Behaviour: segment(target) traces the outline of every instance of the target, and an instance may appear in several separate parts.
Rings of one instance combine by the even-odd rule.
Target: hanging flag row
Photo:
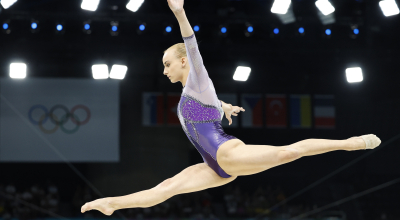
[[[226,127],[235,128],[239,127],[239,117],[241,121],[241,127],[246,128],[261,128],[265,126],[268,128],[292,128],[307,129],[312,128],[313,124],[315,129],[335,129],[335,112],[334,95],[313,95],[313,100],[311,94],[292,94],[288,95],[284,94],[242,94],[240,97],[240,105],[238,102],[237,94],[233,93],[222,93],[217,95],[219,99],[234,106],[240,106],[244,108],[246,112],[239,112],[240,117],[235,116],[231,116],[233,123],[229,126],[228,120],[224,116],[222,122],[222,126]],[[181,126],[177,114],[177,106],[179,102],[181,93],[167,93],[166,97],[161,92],[143,92],[142,123],[143,126]]]

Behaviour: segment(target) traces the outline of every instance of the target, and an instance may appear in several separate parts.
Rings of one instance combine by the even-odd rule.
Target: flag
[[[267,94],[266,97],[266,120],[267,128],[286,128],[287,126],[287,106],[286,95],[282,94]]]
[[[167,96],[167,125],[180,125],[180,123],[177,112],[178,103],[179,103],[181,96],[181,94],[179,93],[168,93]]]
[[[314,112],[315,128],[323,129],[326,128],[335,128],[335,115],[334,96],[332,95],[314,95]]]
[[[246,111],[241,113],[242,115],[241,117],[242,127],[262,127],[263,122],[262,121],[262,95],[260,94],[242,94],[241,99],[241,107],[243,107]]]
[[[311,128],[311,102],[310,95],[290,95],[290,105],[291,127],[293,128]]]
[[[164,121],[164,97],[162,93],[156,92],[143,92],[142,96],[143,100],[142,115],[143,116],[142,125],[147,126],[154,126],[163,125]]]

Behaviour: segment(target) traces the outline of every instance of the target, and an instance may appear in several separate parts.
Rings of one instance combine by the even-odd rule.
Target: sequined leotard
[[[223,130],[221,123],[224,114],[221,101],[217,97],[212,81],[209,77],[202,60],[198,47],[195,35],[194,34],[188,37],[183,37],[186,49],[188,61],[190,68],[189,74],[180,99],[177,112],[180,122],[185,133],[191,142],[202,156],[204,162],[210,166],[219,176],[226,178],[230,177],[218,164],[216,156],[217,151],[220,145],[231,139],[236,139],[236,137],[226,134]]]

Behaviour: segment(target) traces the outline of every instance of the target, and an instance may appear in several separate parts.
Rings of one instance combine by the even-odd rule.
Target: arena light
[[[330,36],[332,32],[331,29],[326,29],[325,32],[326,35]]]
[[[219,30],[218,35],[225,37],[228,35],[228,25],[227,23],[226,23],[219,24],[219,28],[218,26]]]
[[[330,14],[334,12],[335,10],[335,9],[331,3],[327,0],[319,0],[315,2],[316,5],[320,12],[324,15],[325,15],[325,16]]]
[[[36,19],[31,19],[31,29],[30,29],[32,33],[36,33],[39,32],[40,28],[39,25],[39,21],[35,20]]]
[[[10,66],[10,73],[9,73],[11,78],[15,78],[20,79],[26,78],[26,75],[27,67],[25,63],[11,63]]]
[[[110,32],[111,36],[118,36],[119,32],[119,27],[118,29],[119,23],[118,21],[111,21],[110,24],[111,27]]]
[[[124,79],[125,76],[127,71],[127,66],[123,65],[113,65],[110,73],[110,78],[117,79]]]
[[[350,83],[359,82],[363,81],[363,77],[362,70],[360,67],[353,67],[351,68],[347,68],[346,71],[346,77],[348,82]]]
[[[332,24],[336,22],[336,21],[334,14],[336,13],[332,13],[327,15],[322,14],[319,10],[317,13],[317,14],[322,24],[325,25]]]
[[[319,10],[318,10],[317,14],[322,24],[325,25],[332,24],[336,22],[336,21],[333,11],[334,13],[335,9],[331,3],[327,0],[318,0],[315,4]]]
[[[11,32],[11,28],[10,21],[8,20],[3,23],[2,24],[2,31],[7,34],[10,34]]]
[[[383,13],[386,17],[396,15],[400,13],[399,9],[395,1],[396,0],[384,0],[379,2],[379,5]]]
[[[81,6],[82,9],[90,11],[93,11],[97,10],[98,5],[100,0],[83,0]]]
[[[291,4],[291,0],[275,0],[272,6],[271,11],[272,13],[279,14],[286,14],[288,11],[289,7]]]
[[[127,9],[131,11],[136,12],[140,7],[144,1],[145,0],[130,0],[126,6]]]
[[[8,9],[10,7],[16,2],[18,1],[16,0],[1,0],[0,3],[4,9]]]
[[[234,74],[233,79],[237,81],[246,81],[248,78],[251,71],[251,68],[249,67],[242,66],[238,66],[236,69],[235,73]]]
[[[107,79],[109,76],[108,70],[108,66],[105,64],[95,64],[97,65],[92,65],[92,74],[94,79]]]
[[[227,32],[227,28],[226,27],[222,27],[221,29],[221,33],[226,33]]]
[[[83,26],[82,31],[86,34],[90,34],[92,33],[91,26],[91,22],[89,19],[88,21],[84,21],[83,24]]]
[[[253,36],[254,28],[252,24],[248,22],[245,23],[246,27],[246,31],[244,33],[246,37],[248,37]]]
[[[287,24],[295,22],[296,20],[295,16],[293,12],[293,7],[290,0],[275,0],[273,7],[271,8],[271,12],[275,13],[276,15],[280,20],[283,24]]]
[[[138,22],[138,29],[136,29],[136,33],[139,35],[146,33],[146,28],[147,24],[145,22],[139,21]]]

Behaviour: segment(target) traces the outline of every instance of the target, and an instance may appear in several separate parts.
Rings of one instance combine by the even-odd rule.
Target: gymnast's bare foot
[[[108,198],[100,198],[102,199],[98,199],[91,202],[85,203],[81,208],[81,212],[83,213],[90,210],[97,210],[101,212],[106,215],[110,216],[115,210],[111,205],[110,203],[110,199]]]
[[[376,135],[372,134],[367,134],[369,135],[365,135],[354,137],[352,137],[346,140],[352,141],[351,142],[351,150],[356,150],[373,149],[380,145],[381,141]]]

